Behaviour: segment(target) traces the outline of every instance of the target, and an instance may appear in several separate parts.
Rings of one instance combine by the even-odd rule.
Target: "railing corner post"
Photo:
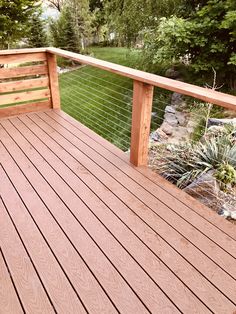
[[[138,81],[134,81],[133,94],[132,118],[131,141],[130,158],[130,162],[136,166],[142,166],[147,165],[148,155],[148,148],[150,131],[153,96],[154,86]]]
[[[47,53],[47,61],[48,67],[49,83],[51,96],[52,108],[55,109],[60,109],[61,105],[60,104],[60,98],[59,85],[57,69],[57,58],[55,54],[48,52]]]

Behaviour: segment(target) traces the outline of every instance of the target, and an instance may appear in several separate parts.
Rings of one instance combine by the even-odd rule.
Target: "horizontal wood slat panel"
[[[50,99],[48,100],[39,102],[31,103],[20,105],[13,106],[5,108],[0,108],[0,118],[3,118],[15,115],[17,115],[30,112],[34,112],[43,110],[51,108],[51,101]]]
[[[13,68],[6,69],[4,68],[0,69],[0,79],[12,78],[17,77],[21,77],[35,75],[39,75],[48,74],[48,69],[47,65],[37,65],[35,66],[29,66]]]
[[[44,90],[42,90],[30,91],[18,93],[4,95],[0,95],[0,105],[2,105],[18,103],[26,101],[41,99],[50,97],[50,90],[48,89]]]
[[[41,77],[43,78],[32,79],[16,81],[4,82],[6,83],[0,83],[0,93],[4,93],[16,91],[20,91],[20,90],[36,88],[41,87],[48,87],[49,85],[49,78],[47,77]]]
[[[5,55],[5,56],[0,54],[0,64],[5,64],[20,63],[38,61],[45,61],[46,59],[46,53],[44,52],[38,52],[40,53],[35,52],[37,53],[33,53],[19,54]]]

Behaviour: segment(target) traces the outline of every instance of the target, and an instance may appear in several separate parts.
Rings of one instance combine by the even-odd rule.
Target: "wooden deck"
[[[0,260],[0,313],[4,314],[31,313],[66,313],[126,313],[130,314],[147,313],[229,313],[236,314],[236,231],[235,227],[189,197],[146,168],[134,168],[124,153],[61,111],[46,110],[48,111],[28,114],[0,120]]]

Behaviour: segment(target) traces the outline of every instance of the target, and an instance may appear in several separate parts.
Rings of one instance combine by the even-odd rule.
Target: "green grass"
[[[125,151],[130,147],[131,112],[132,100],[132,87],[133,83],[131,79],[121,76],[89,66],[84,66],[76,70],[60,75],[60,88],[62,104],[62,109],[70,115],[97,133]],[[136,50],[130,50],[126,48],[102,48],[96,47],[90,49],[90,55],[100,59],[135,68],[139,67],[140,52]],[[163,109],[166,105],[166,99],[164,96],[164,102],[158,102],[158,96],[154,104],[154,108]],[[161,112],[158,118],[152,124],[153,129],[161,123],[163,112]]]
[[[85,66],[74,71],[60,75],[60,88],[62,103],[62,109],[69,114],[96,132],[122,149],[126,151],[129,147],[131,119],[131,107],[132,85],[132,80],[118,75],[89,66]],[[130,65],[134,60],[127,48],[96,48],[91,49],[91,55],[97,58],[125,65]]]

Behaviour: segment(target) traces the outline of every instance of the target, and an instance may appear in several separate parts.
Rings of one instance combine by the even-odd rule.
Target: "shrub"
[[[157,170],[167,179],[174,183],[181,188],[183,188],[190,184],[196,178],[212,169],[216,171],[216,178],[224,184],[236,184],[236,148],[234,141],[233,133],[229,127],[226,133],[220,136],[212,136],[209,138],[203,138],[202,141],[195,144],[190,144],[186,143],[181,145],[172,146],[170,152],[158,163]]]

